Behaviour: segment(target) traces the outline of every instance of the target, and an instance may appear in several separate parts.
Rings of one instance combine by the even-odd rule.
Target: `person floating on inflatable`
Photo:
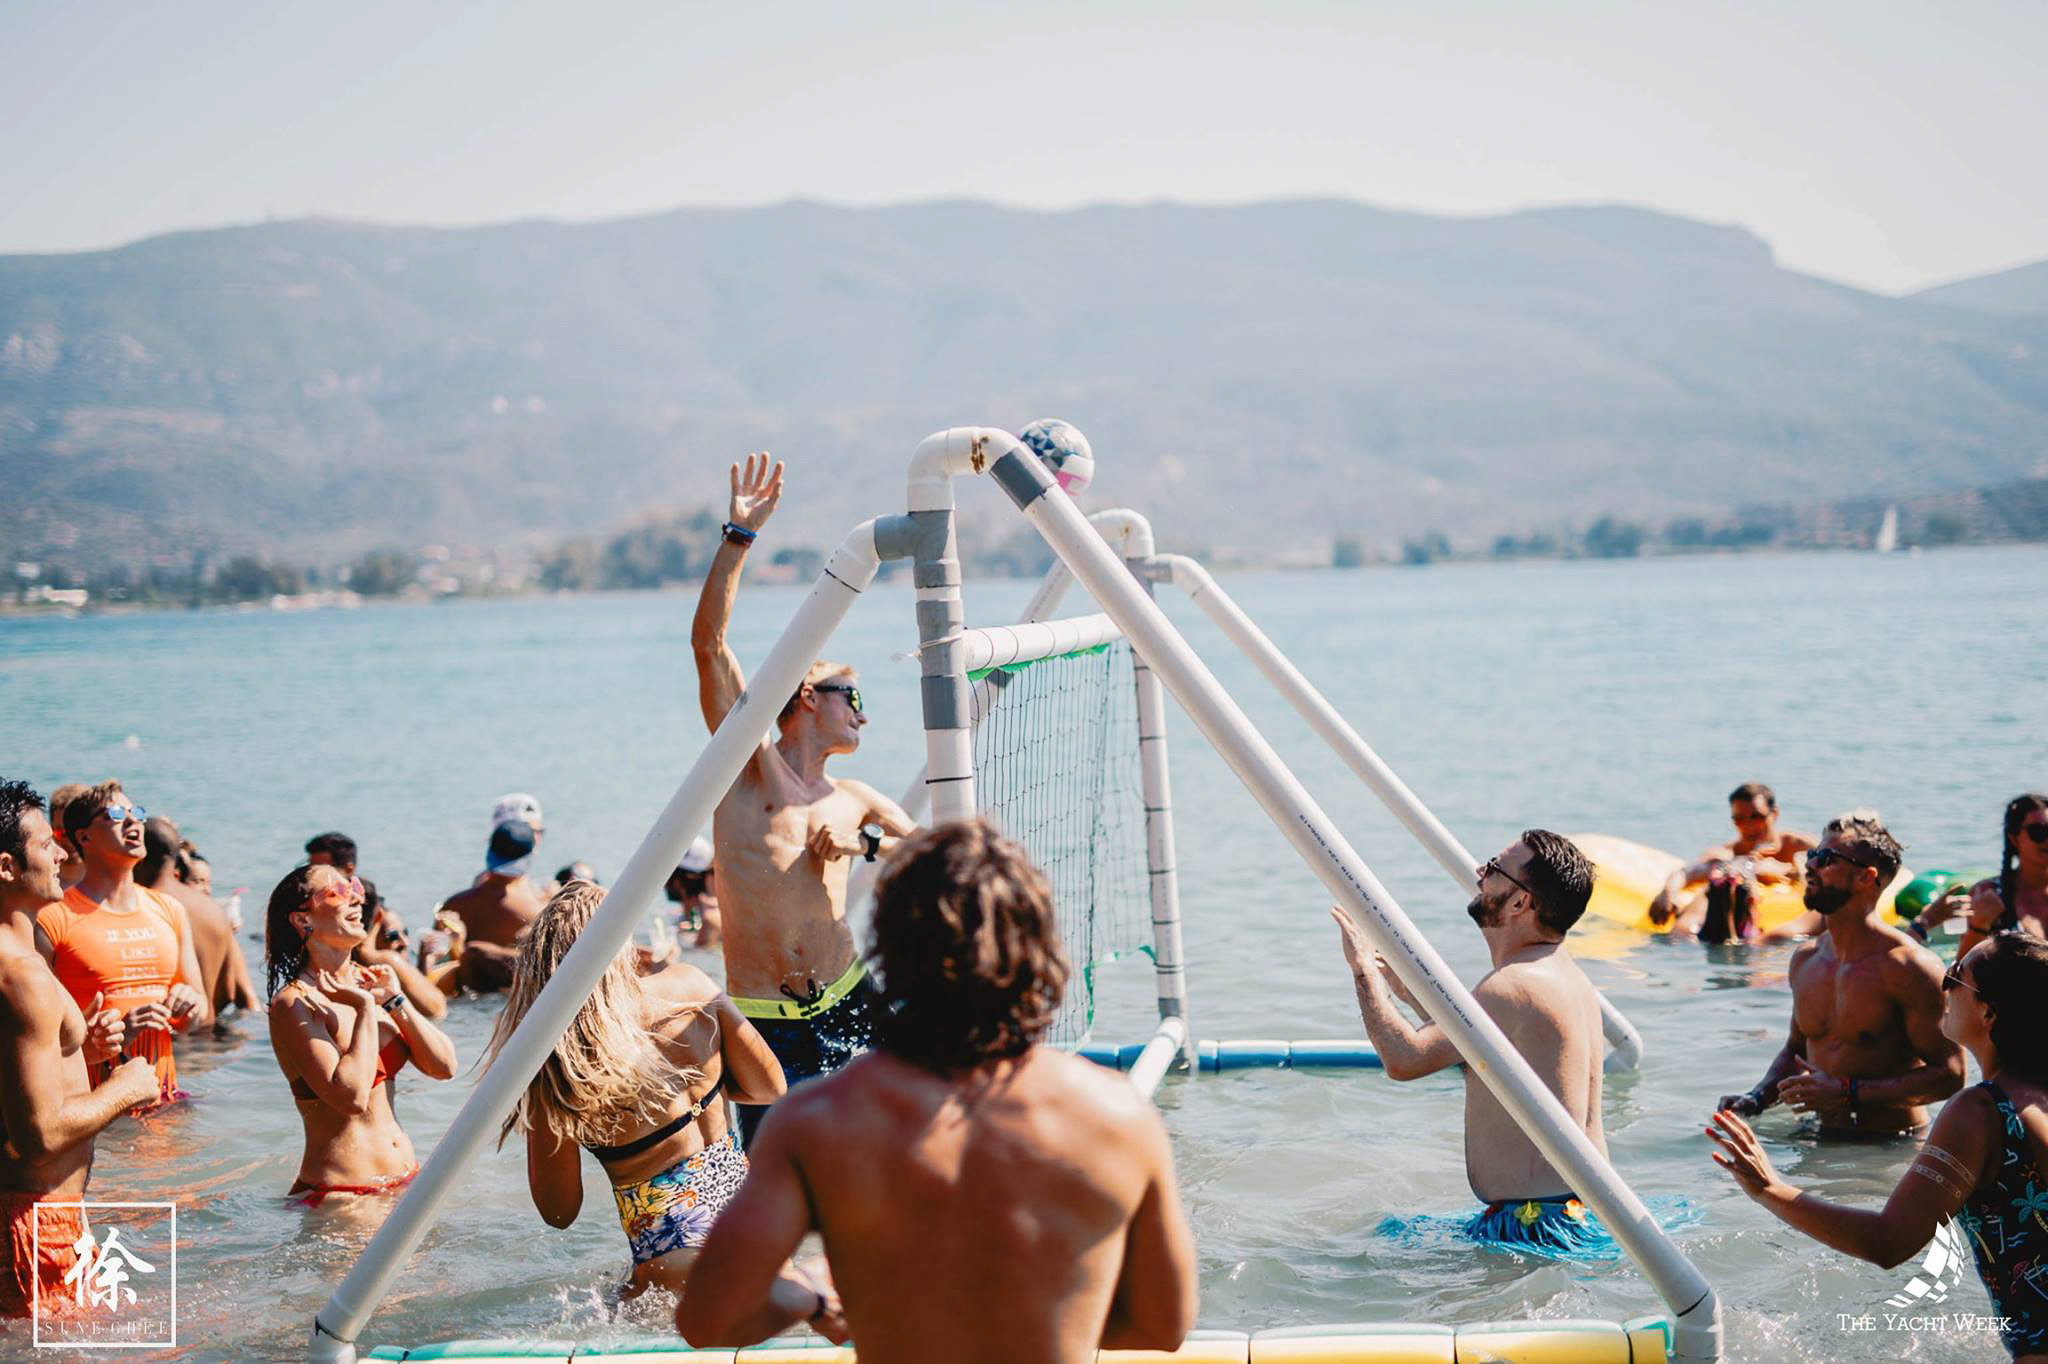
[[[1777,798],[1770,787],[1753,781],[1737,787],[1728,797],[1735,838],[1708,850],[1695,862],[1674,872],[1648,909],[1652,924],[1672,923],[1672,936],[1696,938],[1707,943],[1744,942],[1808,937],[1822,928],[1820,916],[1810,912],[1766,932],[1754,910],[1760,886],[1795,884],[1802,878],[1798,858],[1816,844],[1811,836],[1779,829]]]

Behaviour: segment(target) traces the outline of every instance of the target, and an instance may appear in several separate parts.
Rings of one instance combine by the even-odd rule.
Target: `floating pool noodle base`
[[[1669,1322],[1655,1315],[1621,1323],[1569,1319],[1448,1326],[1431,1323],[1357,1323],[1284,1327],[1250,1333],[1199,1329],[1176,1351],[1098,1350],[1097,1364],[1410,1364],[1661,1364],[1671,1358]],[[379,1347],[367,1359],[422,1364],[573,1364],[577,1361],[616,1360],[639,1364],[854,1364],[856,1351],[811,1339],[790,1339],[744,1348],[693,1349],[676,1341],[655,1340],[588,1346],[562,1341],[481,1340],[453,1342],[410,1349]]]
[[[604,971],[622,949],[684,849],[773,726],[777,711],[885,557],[914,560],[929,787],[936,821],[972,815],[974,777],[952,488],[956,476],[989,473],[1082,584],[1333,896],[1345,907],[1483,1083],[1552,1166],[1597,1214],[1669,1308],[1669,1317],[1637,1323],[1530,1322],[1481,1327],[1295,1328],[1255,1335],[1201,1331],[1175,1353],[1117,1352],[1118,1360],[1525,1360],[1529,1363],[1722,1359],[1722,1308],[1713,1289],[1531,1069],[1151,599],[1151,586],[1116,556],[1036,457],[1011,434],[992,428],[951,428],[922,441],[910,465],[908,514],[865,521],[840,544],[791,622],[712,736],[599,909],[350,1272],[315,1318],[308,1356],[318,1361],[355,1361],[361,1330],[456,1189],[457,1180],[512,1108]],[[1168,1016],[1132,1064],[1133,1080],[1148,1093],[1178,1056],[1195,1049],[1182,1016]],[[806,1346],[707,1352],[661,1344],[653,1358],[827,1361],[851,1354]],[[604,1357],[606,1350],[521,1346],[515,1352],[466,1358],[534,1359]],[[413,1350],[384,1358],[464,1358]]]

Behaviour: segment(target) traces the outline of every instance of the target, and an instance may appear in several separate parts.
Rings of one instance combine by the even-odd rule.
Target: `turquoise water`
[[[1894,556],[1809,555],[1222,576],[1228,589],[1475,852],[1493,851],[1526,825],[1609,832],[1689,853],[1725,832],[1724,792],[1745,779],[1773,783],[1795,828],[1859,803],[1882,809],[1920,867],[1994,862],[1998,809],[2015,791],[2048,787],[2048,633],[2036,625],[2048,551],[2031,548]],[[0,621],[1,770],[40,784],[119,774],[140,804],[174,816],[214,862],[217,887],[250,886],[250,917],[311,832],[340,827],[362,844],[363,866],[414,924],[477,870],[494,797],[529,790],[546,805],[545,867],[581,858],[614,876],[703,742],[686,639],[692,596],[634,595],[368,608],[359,611]],[[1628,1317],[1658,1306],[1627,1265],[1540,1265],[1378,1235],[1383,1218],[1465,1210],[1459,1081],[1253,1072],[1169,1082],[1160,1092],[1202,1252],[1202,1325],[1241,1328],[1379,1318]],[[1691,1196],[1701,1215],[1678,1238],[1722,1292],[1734,1359],[1961,1361],[1997,1353],[1987,1340],[1919,1332],[1844,1334],[1836,1314],[1875,1312],[1906,1278],[1825,1252],[1768,1219],[1709,1163],[1699,1128],[1716,1095],[1751,1085],[1785,1035],[1787,951],[1645,945],[1587,968],[1642,1030],[1649,1051],[1642,1074],[1610,1079],[1605,1111],[1615,1163],[1645,1197]],[[93,1195],[181,1203],[180,1334],[195,1358],[287,1357],[369,1231],[356,1217],[285,1210],[300,1143],[297,1121],[256,1019],[234,1041],[185,1047],[179,1073],[197,1101],[147,1129],[125,1122],[101,1142]],[[1176,710],[1172,751],[1194,1024],[1201,1037],[1355,1037],[1360,1031],[1321,889]],[[658,1326],[654,1315],[614,1319],[605,1297],[625,1252],[593,1165],[583,1219],[566,1233],[546,1229],[528,1203],[517,1146],[471,1169],[464,1192],[367,1331],[370,1344],[495,1335],[603,1336]],[[1163,591],[1167,609],[1400,900],[1469,981],[1485,964],[1457,891],[1192,608]],[[839,769],[896,790],[920,761],[908,586],[897,582],[864,597],[832,652],[860,666],[872,723],[863,752]],[[1878,1201],[1910,1158],[1899,1148],[1816,1149],[1774,1113],[1763,1128],[1787,1175],[1823,1196]],[[1141,963],[1111,969],[1098,1037],[1133,1041],[1147,1031],[1151,986]],[[469,1087],[401,1079],[400,1116],[425,1155]],[[798,601],[796,589],[748,589],[737,649],[757,660]],[[971,619],[1011,619],[1029,584],[970,583]],[[489,1030],[490,1005],[459,1002],[449,1028],[469,1063]],[[1940,1309],[1985,1310],[1973,1276]]]

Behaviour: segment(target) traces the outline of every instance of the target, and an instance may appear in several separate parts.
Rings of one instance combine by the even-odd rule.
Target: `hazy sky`
[[[0,252],[103,247],[172,228],[318,214],[376,221],[452,224],[530,217],[603,218],[685,205],[748,205],[802,196],[855,205],[969,196],[1023,206],[1340,196],[1392,207],[1474,215],[1565,202],[1627,202],[1753,229],[1792,267],[1892,292],[2048,257],[2048,4],[2042,0],[1605,3],[1588,0],[1288,0],[975,3],[702,4],[543,0],[339,4],[0,0]]]

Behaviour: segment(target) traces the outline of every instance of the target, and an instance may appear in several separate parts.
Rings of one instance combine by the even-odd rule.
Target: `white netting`
[[[1097,971],[1132,950],[1150,952],[1149,884],[1132,657],[1128,643],[1121,642],[989,673],[975,683],[974,764],[979,807],[1009,836],[1023,843],[1051,882],[1063,938],[1075,972],[1050,1041],[1070,1045],[1085,1039],[1094,1020]]]

